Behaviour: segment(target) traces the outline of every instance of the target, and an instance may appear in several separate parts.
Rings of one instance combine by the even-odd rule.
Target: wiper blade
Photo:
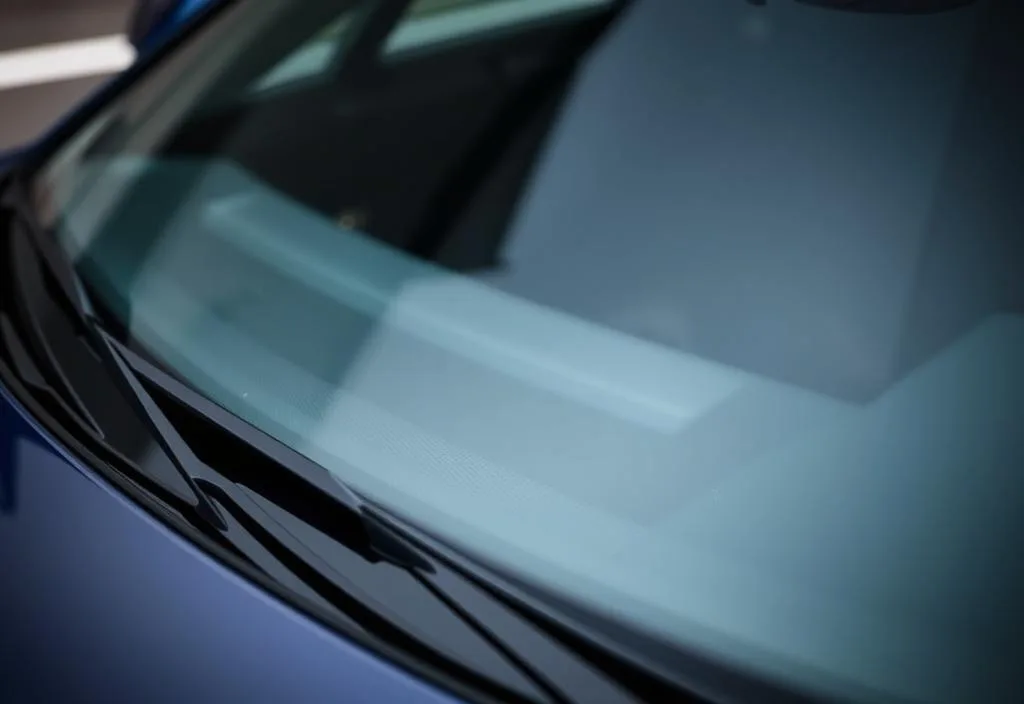
[[[123,366],[104,341],[101,324],[70,258],[57,242],[35,219],[25,188],[15,174],[0,194],[0,207],[11,219],[4,231],[9,240],[11,278],[18,288],[14,297],[19,319],[31,335],[26,341],[37,354],[32,355],[20,338],[6,314],[0,320],[0,329],[10,358],[19,377],[37,392],[48,396],[69,420],[79,423],[94,445],[115,461],[129,464],[149,481],[153,482],[205,518],[216,521],[216,513],[172,452],[164,453],[178,475],[168,484],[167,479],[151,475],[111,445],[107,435],[69,379],[49,341],[40,307],[48,301],[62,314],[79,339],[96,357],[115,382],[128,383]],[[180,488],[174,486],[183,482],[187,486]]]
[[[195,480],[196,468],[202,464],[174,428],[168,423],[152,398],[142,386],[106,333],[99,329],[98,334],[103,343],[105,356],[118,372],[117,380],[122,384],[125,394],[134,405],[152,432],[157,442],[192,491],[196,499],[195,508],[197,514],[211,525],[222,530],[226,527],[224,520],[215,506],[206,495],[197,485]]]
[[[178,461],[210,503],[220,540],[286,590],[343,617],[345,621],[431,661],[439,656],[484,687],[505,687],[499,701],[542,701],[564,701],[536,672],[502,645],[474,615],[454,606],[434,577],[445,568],[384,511],[366,501],[323,468],[250,425],[105,334],[104,339],[119,359],[154,433],[163,437],[166,451],[178,453]],[[367,570],[385,570],[376,578],[388,583],[384,597],[375,591]],[[349,556],[342,558],[314,537],[329,540]],[[261,482],[259,475],[266,473],[271,481]]]
[[[152,364],[101,331],[104,343],[120,369],[128,390],[134,397],[155,436],[199,494],[206,495],[210,489],[234,504],[234,508],[250,513],[255,510],[264,524],[267,516],[251,499],[255,494],[225,477],[221,468],[213,467],[197,455],[192,446],[181,434],[163,406],[155,399],[148,386],[197,420],[208,429],[213,428],[221,442],[234,442],[239,447],[250,448],[279,471],[279,476],[297,479],[304,490],[325,499],[337,511],[345,511],[351,519],[348,525],[358,528],[359,536],[350,536],[348,541],[372,560],[387,562],[397,567],[432,572],[432,564],[423,554],[379,517],[378,510],[366,503],[345,485],[328,475],[327,471],[278,443]],[[274,531],[274,538],[297,553],[315,561],[312,552],[293,536],[283,529]],[[210,503],[204,515],[219,530],[226,528],[223,515]]]
[[[57,303],[72,319],[79,333],[87,333],[90,317],[84,292],[76,283],[76,277],[70,264],[53,240],[45,235],[30,213],[22,184],[12,177],[0,196],[0,217],[7,219],[2,228],[8,239],[6,248],[11,259],[9,269],[22,294],[16,298],[21,317],[30,328],[40,362],[48,373],[45,380],[30,371],[27,362],[27,351],[11,342],[11,351],[20,373],[36,387],[52,395],[95,435],[102,439],[104,434],[98,422],[88,410],[64,372],[43,331],[43,322],[37,307],[39,299],[54,299],[47,292],[47,282],[35,262],[42,261],[60,292]],[[12,339],[9,321],[4,317],[5,339]]]

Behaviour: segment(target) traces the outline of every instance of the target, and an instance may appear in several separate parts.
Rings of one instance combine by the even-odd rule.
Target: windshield
[[[420,0],[416,2],[266,0],[229,5],[92,120],[38,172],[35,196],[86,281],[138,342],[209,398],[312,459],[359,493],[483,561],[618,624],[800,689],[857,700],[1020,702],[1024,638],[1024,214],[1024,6],[1017,0],[981,0],[931,14],[848,12],[819,3],[651,0]]]

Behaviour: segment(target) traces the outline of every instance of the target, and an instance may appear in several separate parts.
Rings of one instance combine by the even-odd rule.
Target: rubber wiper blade
[[[27,201],[20,183],[12,177],[0,199],[0,217],[4,217],[3,232],[7,239],[6,249],[10,257],[8,265],[11,280],[22,294],[14,297],[19,316],[30,333],[45,377],[27,376],[34,385],[57,397],[87,429],[101,439],[105,436],[103,430],[86,406],[67,377],[44,331],[43,317],[38,308],[41,299],[52,300],[58,308],[66,313],[79,333],[89,336],[92,318],[85,294],[69,261],[53,240],[45,234],[26,207]],[[28,365],[21,363],[18,367],[24,374]],[[44,276],[42,268],[51,275]],[[52,291],[56,283],[57,295]]]
[[[144,387],[143,381],[153,387],[206,428],[213,428],[222,443],[234,442],[253,451],[280,472],[279,477],[297,480],[307,492],[326,499],[336,511],[343,511],[359,527],[366,557],[402,568],[431,572],[434,568],[426,555],[387,521],[382,519],[378,510],[366,502],[346,485],[333,477],[323,468],[263,433],[103,333],[105,343],[121,365],[132,392],[139,399],[140,409],[148,418],[155,433],[162,437],[164,450],[174,457],[182,472],[190,475],[192,484],[199,493],[208,485],[230,494],[237,509],[244,507],[249,492],[241,487],[230,488],[232,482],[224,480],[223,471],[200,458],[177,430],[160,405]],[[292,543],[296,552],[309,553],[299,540]],[[218,526],[224,525],[212,502],[209,511],[218,517]]]
[[[36,219],[24,187],[16,177],[9,177],[0,195],[0,212],[9,219],[3,231],[10,256],[8,267],[13,288],[11,296],[18,322],[17,330],[7,313],[0,320],[0,328],[9,358],[19,378],[37,393],[49,398],[51,407],[58,408],[65,422],[74,422],[108,461],[131,465],[134,471],[204,518],[216,523],[219,516],[191,478],[191,472],[181,463],[182,452],[169,450],[161,434],[156,434],[169,468],[176,476],[171,479],[140,465],[117,448],[77,391],[51,341],[46,318],[49,310],[61,313],[64,325],[75,333],[83,346],[77,354],[93,354],[106,374],[123,392],[119,396],[136,410],[136,420],[147,426],[148,413],[138,413],[141,404],[132,377],[118,355],[110,349],[105,333],[71,259],[58,242]],[[66,356],[71,353],[65,348],[59,351]],[[28,335],[22,338],[18,330]]]
[[[197,514],[215,528],[221,530],[225,529],[226,523],[217,508],[196,483],[196,477],[205,466],[194,453],[175,428],[167,419],[153,398],[142,385],[109,335],[104,331],[96,329],[103,346],[101,354],[117,372],[116,377],[126,397],[135,407],[141,418],[149,428],[158,444],[184,480],[194,496],[193,508]]]

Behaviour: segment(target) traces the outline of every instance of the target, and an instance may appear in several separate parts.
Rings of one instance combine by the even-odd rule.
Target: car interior
[[[571,0],[546,6],[549,14],[482,28],[401,50],[394,37],[423,23],[524,4],[524,0],[441,2],[414,4],[407,17],[338,18],[300,25],[334,28],[295,45],[318,60],[277,85],[257,86],[280,62],[280,47],[259,47],[226,82],[238,90],[211,90],[219,98],[182,124],[160,149],[166,159],[216,152],[317,214],[414,255],[505,290],[650,341],[850,401],[867,402],[995,309],[1020,310],[1024,294],[1009,265],[1021,243],[1020,214],[982,206],[978,186],[997,192],[1021,181],[1011,159],[987,159],[993,149],[1005,149],[1008,125],[1023,115],[1018,78],[990,72],[999,55],[1021,51],[990,19],[991,2],[902,21],[874,14],[859,22],[842,13],[790,3],[764,8],[730,2],[714,13],[657,0],[632,4]],[[364,30],[350,47],[353,28],[377,21],[385,31]],[[173,200],[164,182],[146,203]]]

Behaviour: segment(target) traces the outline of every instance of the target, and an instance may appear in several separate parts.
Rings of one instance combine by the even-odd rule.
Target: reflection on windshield
[[[394,4],[310,2],[284,3],[218,64],[196,52],[207,82],[173,104],[158,93],[126,96],[119,128],[51,175],[61,235],[86,277],[137,338],[214,400],[312,458],[359,491],[466,549],[633,627],[816,691],[853,698],[998,701],[1015,690],[1023,627],[1009,615],[1024,584],[1020,525],[1024,510],[1024,443],[1015,431],[1024,408],[1024,218],[1016,185],[1024,181],[1023,7],[1009,0],[981,1],[947,13],[901,16],[834,12],[797,3],[565,2],[564,12],[494,27],[496,13],[541,6],[522,0],[416,3],[403,15]],[[416,35],[417,50],[389,60],[387,43]]]

